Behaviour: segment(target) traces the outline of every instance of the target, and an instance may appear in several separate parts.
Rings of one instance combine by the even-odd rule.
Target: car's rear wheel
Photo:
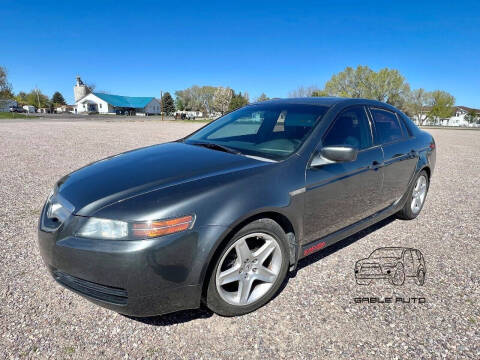
[[[236,233],[223,249],[217,259],[209,280],[206,301],[208,308],[220,315],[227,316],[234,316],[246,314],[259,308],[269,301],[279,289],[287,273],[289,262],[287,242],[286,236],[280,225],[270,219],[260,219],[249,224]]]
[[[423,286],[425,282],[425,271],[422,269],[420,269],[417,273],[416,278],[415,276],[415,281],[417,285]]]
[[[425,170],[422,170],[417,176],[412,186],[409,190],[409,195],[406,201],[404,207],[396,214],[400,219],[409,220],[416,218],[422,210],[428,190],[429,186],[429,180],[428,175]]]

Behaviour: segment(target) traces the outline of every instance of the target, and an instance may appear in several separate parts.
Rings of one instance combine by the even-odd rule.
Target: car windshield
[[[327,111],[329,107],[314,105],[292,104],[259,104],[245,107],[224,116],[213,122],[184,140],[188,144],[207,146],[213,149],[235,152],[245,155],[255,156],[275,160],[282,160],[295,152],[306,139],[314,127]],[[216,144],[216,147],[208,144]]]
[[[372,253],[369,257],[370,258],[400,258],[402,254],[403,250],[404,249],[388,249],[384,248],[382,249],[378,249],[373,252]]]

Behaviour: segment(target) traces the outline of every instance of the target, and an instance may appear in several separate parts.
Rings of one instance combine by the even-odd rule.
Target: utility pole
[[[36,93],[37,97],[38,107],[40,110],[40,106],[39,93],[38,88],[36,85]]]
[[[164,119],[163,104],[163,91],[161,91],[161,112],[162,122]]]

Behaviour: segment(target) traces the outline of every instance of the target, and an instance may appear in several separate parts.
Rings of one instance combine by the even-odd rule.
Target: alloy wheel
[[[418,214],[419,213],[421,209],[426,196],[427,188],[427,180],[425,176],[421,174],[417,180],[414,188],[412,193],[411,208],[411,209],[414,214]]]
[[[223,300],[232,305],[242,306],[250,304],[262,298],[271,289],[278,277],[282,266],[282,251],[278,242],[274,237],[269,234],[261,232],[256,232],[242,237],[232,244],[222,257],[217,268],[216,277],[216,285],[218,293]]]

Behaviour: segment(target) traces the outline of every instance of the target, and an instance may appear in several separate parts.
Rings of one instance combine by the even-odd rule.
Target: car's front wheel
[[[217,259],[209,280],[206,301],[208,308],[220,315],[227,316],[234,316],[246,314],[259,308],[269,301],[279,289],[287,273],[289,260],[286,235],[280,225],[270,219],[259,219],[247,225],[237,232],[225,246]]]
[[[405,278],[405,273],[403,264],[399,263],[398,263],[396,267],[395,272],[391,278],[390,277],[390,282],[392,285],[399,286],[404,284]]]

